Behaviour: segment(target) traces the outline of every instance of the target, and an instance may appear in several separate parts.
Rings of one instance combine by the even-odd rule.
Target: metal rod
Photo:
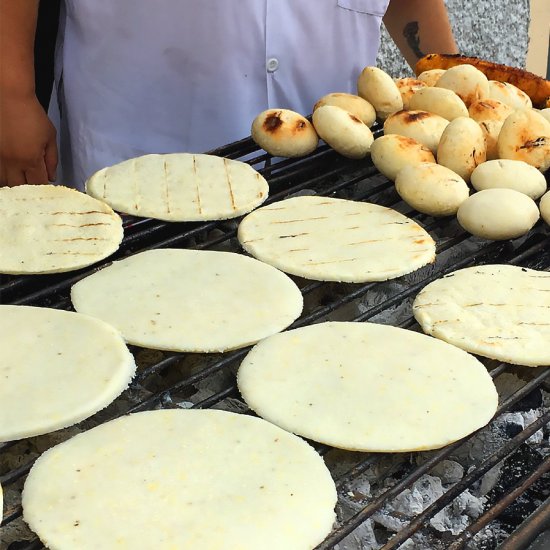
[[[538,466],[538,467],[522,480],[509,492],[505,496],[501,497],[499,501],[478,518],[459,535],[455,541],[450,545],[448,550],[459,550],[480,531],[496,518],[515,500],[546,473],[550,471],[550,456]]]
[[[485,460],[474,470],[465,476],[445,493],[411,521],[408,526],[392,537],[382,548],[382,550],[390,550],[399,546],[420,528],[425,524],[427,519],[434,516],[438,512],[453,501],[452,500],[468,488],[483,475],[519,447],[519,445],[544,426],[550,419],[550,410],[548,412],[535,421],[500,448],[499,450]]]
[[[524,550],[542,531],[550,529],[550,497],[544,503],[527,518],[522,523],[509,537],[504,543],[499,546],[498,550]]]

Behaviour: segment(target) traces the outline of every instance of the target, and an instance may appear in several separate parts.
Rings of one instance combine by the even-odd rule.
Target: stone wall
[[[446,0],[447,7],[453,30],[460,52],[466,55],[476,56],[497,62],[524,68],[528,43],[529,11],[529,0]],[[388,34],[383,27],[382,42],[377,64],[394,77],[411,75],[412,72],[393,43]]]

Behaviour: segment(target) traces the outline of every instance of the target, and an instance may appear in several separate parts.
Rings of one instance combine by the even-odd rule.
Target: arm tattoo
[[[421,51],[419,46],[420,40],[418,35],[419,33],[419,25],[417,21],[411,21],[405,25],[403,31],[403,35],[412,51],[418,58],[424,57],[425,54]]]

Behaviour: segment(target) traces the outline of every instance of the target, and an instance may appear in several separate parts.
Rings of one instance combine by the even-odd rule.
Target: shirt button
[[[267,60],[266,67],[268,72],[274,72],[278,69],[279,63],[278,59],[274,58],[271,58]]]

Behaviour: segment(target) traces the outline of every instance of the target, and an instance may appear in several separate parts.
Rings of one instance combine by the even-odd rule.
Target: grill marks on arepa
[[[414,314],[425,332],[471,352],[487,357],[526,366],[550,365],[550,273],[506,265],[488,265],[459,270],[428,285],[417,297],[413,306]]]
[[[117,250],[123,235],[122,222],[119,216],[106,204],[75,190],[59,186],[47,185],[35,186],[25,185],[13,188],[4,188],[0,190],[0,272],[12,274],[41,273],[51,273],[69,271],[90,265],[108,256]]]
[[[268,185],[264,178],[250,166],[244,163],[211,155],[177,153],[162,155],[147,155],[126,161],[99,171],[86,182],[86,189],[89,194],[107,202],[116,210],[134,215],[172,221],[201,221],[233,218],[249,212],[268,197]]]
[[[392,209],[368,203],[322,197],[309,196],[289,199],[259,209],[246,217],[239,226],[238,236],[243,248],[257,258],[289,273],[317,280],[328,280],[358,282],[390,279],[412,271],[435,260],[435,242],[418,224]]]

